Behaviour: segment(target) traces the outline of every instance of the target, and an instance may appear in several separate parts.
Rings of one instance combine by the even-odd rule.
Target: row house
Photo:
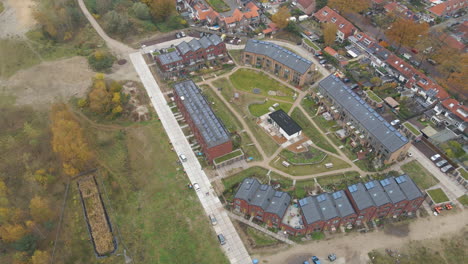
[[[402,214],[411,215],[415,214],[422,204],[424,202],[425,196],[414,182],[408,175],[404,174],[395,178],[394,179],[405,196],[407,203],[406,207],[403,209]]]
[[[176,46],[174,51],[157,55],[154,58],[158,66],[158,72],[165,78],[169,78],[175,76],[179,76],[187,74],[187,72],[197,70],[204,66],[208,62],[220,62],[224,61],[228,58],[225,44],[218,35],[212,34],[214,35],[205,36],[200,39],[195,39],[195,38],[188,42],[182,42]]]
[[[461,104],[457,99],[450,98],[443,101],[434,108],[437,115],[441,115],[445,117],[446,125],[447,126],[453,125],[458,130],[463,133],[468,129],[468,107]]]
[[[463,9],[467,7],[468,5],[468,1],[466,0],[448,0],[446,1],[431,7],[427,10],[436,16],[440,17],[445,16],[450,16]]]
[[[347,132],[352,141],[361,145],[366,148],[370,148],[374,155],[382,160],[385,164],[389,164],[404,158],[410,146],[410,142],[405,136],[400,133],[362,99],[349,88],[337,77],[332,74],[319,82],[318,88],[318,92],[313,92],[312,96],[316,98],[326,111],[329,111],[332,116]]]
[[[313,14],[313,18],[317,20],[318,22],[323,23],[334,23],[337,27],[337,34],[336,41],[342,42],[357,31],[356,27],[350,22],[344,18],[335,11],[329,7],[325,6]]]
[[[392,205],[386,216],[390,216],[391,217],[396,218],[402,214],[405,210],[408,204],[407,198],[393,177],[380,180],[380,184],[388,198],[389,198]]]
[[[269,42],[249,39],[246,44],[243,54],[243,62],[246,64],[261,68],[298,87],[303,86],[308,80],[309,82],[313,69],[313,63],[306,59],[278,45]]]
[[[370,181],[364,184],[366,190],[369,194],[376,208],[374,215],[374,217],[378,218],[382,218],[386,217],[392,208],[393,204],[388,196],[384,191],[382,186],[377,182],[379,181],[373,180],[375,181]]]
[[[406,6],[405,5],[398,2],[392,2],[387,4],[383,7],[386,12],[394,15],[401,18],[414,21],[418,21],[420,18],[419,14],[417,14],[412,11]]]
[[[363,183],[358,183],[353,185],[349,186],[344,190],[349,199],[353,207],[357,214],[355,225],[361,225],[371,220],[375,214],[376,210],[376,207],[373,200],[370,195]]]
[[[233,147],[230,134],[220,119],[216,117],[208,102],[202,94],[200,90],[192,80],[176,83],[174,86],[175,101],[184,118],[194,135],[200,145],[203,152],[210,163],[216,158],[232,152]]]
[[[307,15],[311,15],[315,10],[316,4],[316,0],[297,0],[297,7],[303,12]]]
[[[252,215],[258,220],[266,223],[270,226],[279,227],[281,226],[281,222],[290,203],[291,199],[290,195],[288,193],[274,190],[270,185],[261,184],[257,179],[251,178],[245,178],[241,184],[234,197],[234,210],[245,214]]]

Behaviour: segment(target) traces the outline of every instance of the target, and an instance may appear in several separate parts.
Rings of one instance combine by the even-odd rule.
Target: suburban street
[[[192,184],[197,182],[201,189],[196,193],[207,215],[213,214],[217,218],[218,224],[214,226],[216,234],[223,234],[226,239],[226,244],[221,246],[231,263],[240,264],[251,263],[251,259],[244,245],[222,205],[220,201],[214,192],[209,180],[207,176],[204,172],[183,132],[175,118],[149,68],[140,52],[130,53],[130,58],[146,90],[166,132],[175,150],[178,155],[183,154],[187,157],[187,161],[182,164]]]

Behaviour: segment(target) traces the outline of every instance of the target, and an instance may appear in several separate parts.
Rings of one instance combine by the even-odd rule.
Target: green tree
[[[50,262],[50,254],[46,251],[36,250],[33,255],[31,259],[31,264],[49,264]]]
[[[136,17],[142,20],[147,20],[151,18],[150,10],[146,4],[139,2],[137,2],[133,4],[132,9]]]
[[[121,14],[114,10],[112,10],[104,15],[103,18],[104,24],[106,31],[116,34],[123,35],[129,31],[130,27],[130,23],[127,16],[123,14]]]
[[[282,6],[272,17],[272,21],[281,29],[287,27],[289,23],[289,17],[291,17],[289,10],[286,6]]]
[[[110,54],[106,52],[100,51],[96,51],[96,52],[89,56],[88,58],[88,62],[91,67],[94,71],[96,71],[100,72],[109,70],[112,66],[115,60],[115,57],[114,57]]]
[[[145,2],[148,6],[149,7],[154,20],[160,22],[165,20],[170,17],[177,12],[176,11],[175,1],[171,0],[144,0],[141,2]]]
[[[42,223],[51,219],[52,215],[52,211],[50,208],[46,199],[38,196],[35,196],[35,197],[31,199],[29,207],[30,209],[30,213],[34,221],[38,223]]]
[[[397,52],[398,52],[402,45],[409,47],[413,47],[419,39],[419,38],[423,37],[428,34],[429,27],[427,23],[414,22],[410,20],[400,18],[393,22],[390,28],[386,32],[386,36],[392,41],[398,45]]]
[[[323,23],[322,26],[324,41],[325,45],[329,46],[333,44],[334,43],[336,39],[337,27],[335,24],[331,23]]]
[[[98,14],[103,15],[108,11],[111,9],[112,5],[112,0],[96,0],[96,10]]]

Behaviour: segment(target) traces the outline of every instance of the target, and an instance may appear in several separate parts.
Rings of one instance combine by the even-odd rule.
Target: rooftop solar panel
[[[264,190],[263,191],[267,190],[269,186],[267,185],[261,185],[260,188],[260,190]]]
[[[352,185],[348,187],[348,190],[352,193],[357,191],[357,185]]]
[[[400,184],[406,182],[406,177],[402,176],[400,176],[395,179],[398,184]]]
[[[390,180],[388,178],[386,179],[380,181],[380,182],[383,187],[384,187],[390,184]]]
[[[334,199],[338,199],[342,197],[341,191],[337,192],[336,192],[331,195],[334,197]]]
[[[365,186],[368,190],[374,188],[375,186],[374,182],[370,181],[372,182],[369,182],[365,183]]]
[[[318,196],[317,197],[317,201],[320,202],[327,200],[326,199],[326,194],[322,194]]]
[[[307,198],[306,198],[299,200],[299,202],[300,206],[304,206],[308,204],[308,202]]]

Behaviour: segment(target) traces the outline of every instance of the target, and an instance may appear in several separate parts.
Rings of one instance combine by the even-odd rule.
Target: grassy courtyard
[[[439,203],[448,202],[449,200],[449,199],[445,193],[441,188],[436,188],[438,189],[428,190],[427,192],[435,203]]]
[[[317,179],[318,183],[320,184],[322,188],[326,188],[328,190],[336,190],[343,189],[350,185],[354,184],[361,181],[361,179],[359,173],[355,171],[351,171],[349,172],[341,173],[337,174],[319,177]]]
[[[405,173],[409,175],[418,186],[419,188],[423,189],[423,190],[433,186],[439,182],[432,174],[417,161],[412,161],[400,167]]]
[[[315,163],[319,162],[323,159],[324,159],[326,155],[327,154],[315,148],[311,147],[309,147],[309,148],[306,152],[296,153],[286,150],[281,151],[280,155],[286,159],[289,163],[297,164],[304,163]]]
[[[251,227],[246,227],[246,232],[251,239],[252,239],[255,246],[256,247],[262,247],[274,245],[280,243],[279,241]]]
[[[263,103],[255,103],[251,104],[248,106],[250,113],[254,116],[259,117],[269,112],[269,107],[274,107],[272,106],[277,103],[280,105],[274,109],[277,110],[281,109],[287,113],[288,113],[292,106],[292,104],[288,103],[280,102],[272,100],[269,100]]]
[[[310,165],[291,165],[288,167],[283,166],[282,163],[285,159],[281,157],[275,158],[269,165],[288,174],[295,176],[299,176],[315,174],[325,172],[341,169],[352,167],[349,164],[342,160],[335,157],[329,155],[321,162],[316,164]],[[325,166],[326,163],[332,163],[334,168],[327,169]]]
[[[207,0],[206,2],[215,10],[218,12],[226,12],[230,10],[230,7],[222,0]]]
[[[268,170],[262,167],[254,166],[256,167],[251,167],[238,173],[226,178],[223,178],[222,180],[225,190],[229,191],[230,190],[236,191],[237,186],[246,178],[253,177],[257,179],[262,183],[268,183],[269,179],[280,183],[282,189],[289,188],[292,186],[292,180],[284,177],[273,172],[270,172],[270,178],[267,174]]]
[[[293,98],[295,91],[288,87],[271,78],[262,72],[250,69],[239,69],[233,74],[229,78],[232,83],[237,90],[242,91],[253,94],[260,95],[271,98],[293,102],[296,100]],[[269,95],[268,92],[276,92],[276,95]],[[254,92],[254,89],[259,92]]]

